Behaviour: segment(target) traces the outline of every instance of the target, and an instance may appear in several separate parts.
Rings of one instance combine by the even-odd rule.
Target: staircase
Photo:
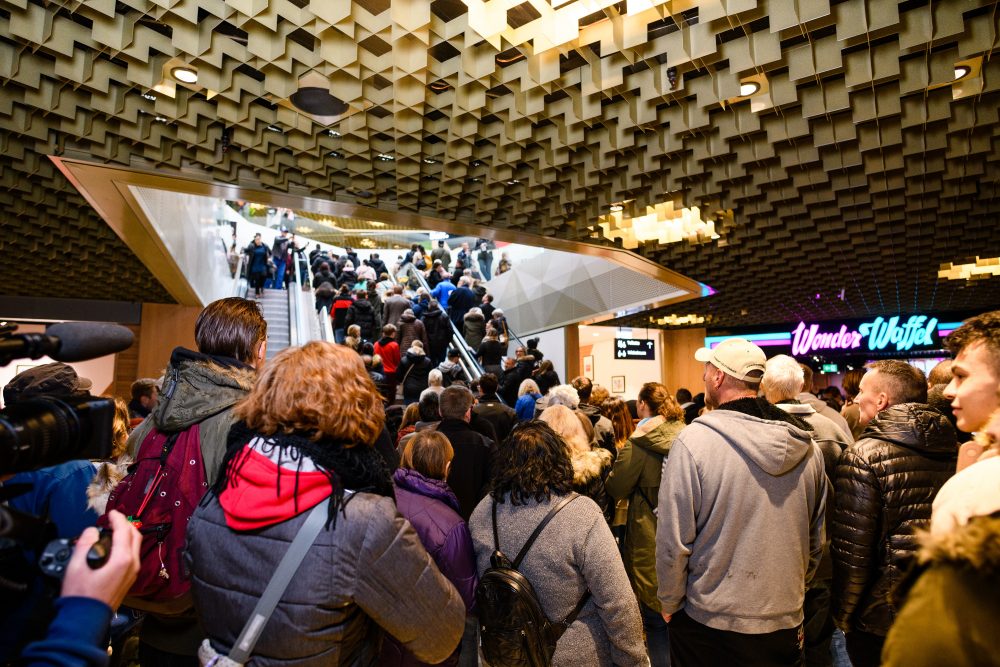
[[[264,289],[263,295],[259,301],[264,318],[267,322],[268,328],[266,359],[270,360],[279,352],[290,345],[288,291],[276,289]]]

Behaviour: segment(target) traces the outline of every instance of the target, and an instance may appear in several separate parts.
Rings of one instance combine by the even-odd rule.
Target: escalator
[[[466,377],[470,381],[479,379],[483,374],[483,370],[476,357],[476,351],[472,350],[454,323],[449,319],[452,330],[452,335],[450,346],[458,350],[460,357],[460,364]],[[415,281],[430,294],[431,290],[422,272],[411,264],[407,264],[404,268],[409,276]]]
[[[322,323],[316,315],[314,297],[311,289],[304,290],[298,281],[289,284],[289,290],[275,289],[263,289],[263,295],[258,301],[268,328],[266,360],[272,359],[278,352],[291,346],[299,346],[313,340],[324,340]],[[232,293],[236,296],[247,298],[248,292],[247,282],[242,273],[244,259],[242,255],[234,277]],[[293,270],[298,271],[298,276],[305,275],[308,280],[309,271],[302,272],[305,268],[305,258],[296,254]]]

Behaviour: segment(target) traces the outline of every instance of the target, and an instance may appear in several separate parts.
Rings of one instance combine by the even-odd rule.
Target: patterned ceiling
[[[669,200],[718,220],[719,240],[640,245],[636,252],[718,290],[718,295],[653,312],[653,316],[701,314],[714,326],[844,317],[878,311],[971,311],[1000,306],[996,281],[937,281],[938,265],[977,256],[998,257],[1000,62],[991,56],[998,39],[997,3],[978,0],[817,0],[591,1],[586,7],[607,6],[554,37],[542,24],[553,10],[541,0],[468,0],[479,16],[506,17],[485,24],[457,0],[335,2],[327,0],[0,0],[0,246],[5,252],[3,291],[8,294],[170,302],[169,295],[45,157],[61,155],[192,175],[241,186],[270,189],[582,241],[608,243],[596,223],[619,201],[631,216]],[[296,111],[289,99],[295,91],[318,83],[348,105],[343,119],[315,118]],[[177,64],[197,68],[198,84],[176,83],[169,74]],[[757,96],[740,98],[740,82],[752,77],[762,86]],[[955,65],[967,62],[971,74],[953,85]],[[577,10],[573,1],[553,3],[564,18]],[[646,313],[620,322],[650,325]],[[60,279],[25,280],[55,272]]]

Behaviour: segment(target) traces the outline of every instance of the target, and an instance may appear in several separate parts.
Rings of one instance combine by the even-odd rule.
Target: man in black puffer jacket
[[[885,637],[898,611],[891,597],[892,588],[900,581],[918,547],[915,531],[928,526],[934,497],[955,470],[957,447],[956,432],[946,417],[926,404],[927,388],[923,372],[902,361],[888,360],[873,362],[862,379],[858,399],[861,421],[868,424],[859,440],[842,453],[837,469],[835,487],[836,506],[832,526],[832,553],[834,561],[834,619],[846,634],[848,652],[854,667],[878,666]]]

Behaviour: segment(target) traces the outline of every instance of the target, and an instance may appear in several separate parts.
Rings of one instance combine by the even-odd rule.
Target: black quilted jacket
[[[866,428],[861,437],[842,454],[836,471],[834,512],[831,550],[834,561],[834,612],[837,625],[846,630],[857,630],[885,636],[897,611],[889,595],[904,574],[917,547],[915,529],[929,524],[933,499],[940,488],[954,472],[957,455],[957,443],[954,429],[945,417],[925,404],[908,403],[893,406],[879,413]]]

